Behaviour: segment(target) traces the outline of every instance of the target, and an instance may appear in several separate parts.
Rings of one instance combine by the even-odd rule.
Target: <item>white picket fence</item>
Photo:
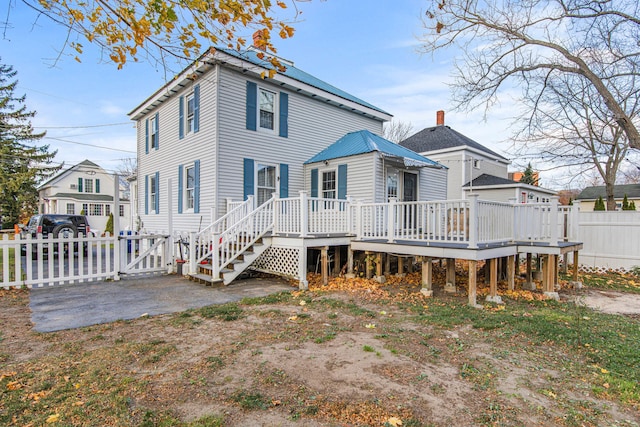
[[[169,236],[159,234],[145,235],[97,236],[55,237],[51,234],[46,237],[39,235],[36,239],[29,236],[22,238],[18,235],[11,236],[4,234],[0,240],[0,287],[4,288],[25,286],[29,288],[105,280],[117,280],[123,275],[135,275],[167,272],[172,268],[173,256]]]

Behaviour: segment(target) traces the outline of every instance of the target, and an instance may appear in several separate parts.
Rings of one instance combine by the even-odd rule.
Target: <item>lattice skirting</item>
[[[598,274],[615,273],[624,274],[629,273],[633,270],[631,268],[619,267],[615,268],[602,266],[597,266],[580,264],[578,267],[578,271],[583,273],[594,274]],[[568,270],[572,272],[573,265],[570,261],[567,266]],[[559,263],[560,267],[563,265],[562,258]]]
[[[265,251],[252,265],[252,268],[262,271],[269,272],[293,278],[298,279],[300,253],[300,249],[294,248],[273,247],[272,246]]]

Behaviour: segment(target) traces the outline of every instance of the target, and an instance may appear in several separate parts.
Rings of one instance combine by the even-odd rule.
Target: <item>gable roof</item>
[[[446,168],[446,167],[417,153],[385,139],[367,130],[360,130],[362,131],[352,132],[347,134],[305,162],[307,164],[328,160],[373,152],[375,151],[390,157],[401,157],[407,166],[416,166],[420,167],[425,166],[441,168]]]
[[[614,198],[619,199],[623,199],[626,193],[628,198],[640,198],[640,184],[627,184],[625,185],[614,185]],[[606,190],[605,186],[591,186],[582,190],[575,200],[595,200],[601,197],[606,198]]]
[[[190,85],[217,64],[221,64],[244,73],[250,73],[259,79],[261,73],[274,68],[272,64],[265,59],[260,59],[255,48],[240,51],[219,47],[212,47],[187,67],[171,81],[166,84],[128,114],[131,119],[136,120],[150,110],[156,107],[186,86]],[[266,81],[291,90],[326,102],[337,107],[358,112],[382,121],[392,120],[391,114],[371,104],[297,68],[292,62],[279,58],[282,64],[287,68],[283,71],[279,71],[271,78],[263,78]]]
[[[466,183],[462,188],[491,187],[500,187],[507,188],[520,187],[538,191],[543,193],[556,194],[556,191],[551,190],[537,186],[527,184],[509,179],[486,174],[482,174],[471,181]]]
[[[51,185],[55,182],[74,171],[83,168],[98,169],[104,173],[104,169],[97,164],[87,159],[65,170],[61,171],[44,182],[37,187],[39,190],[44,188],[49,185]]]
[[[509,160],[466,136],[456,131],[445,125],[437,126],[426,128],[399,143],[404,147],[420,153],[456,148],[461,148],[468,147],[483,152],[496,158],[508,162]]]

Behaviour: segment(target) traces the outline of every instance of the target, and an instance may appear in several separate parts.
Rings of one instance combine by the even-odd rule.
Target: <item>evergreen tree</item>
[[[600,196],[596,201],[594,207],[594,211],[604,211],[606,210],[603,198]]]
[[[50,176],[61,167],[49,166],[56,152],[49,152],[49,145],[39,146],[35,144],[44,137],[45,132],[35,133],[31,124],[30,119],[35,116],[35,112],[28,112],[24,104],[26,96],[16,97],[14,93],[17,83],[14,78],[18,74],[11,66],[0,63],[0,191],[2,192],[0,202],[0,228],[11,228],[22,219],[37,211],[38,199],[37,185],[41,180]]]
[[[107,232],[111,234],[109,235],[113,235],[113,213],[110,213],[106,224],[104,232],[107,233]]]
[[[634,211],[636,211],[636,208],[635,201],[632,200],[629,205],[629,210]]]
[[[622,211],[631,210],[631,206],[629,202],[628,203],[628,198],[626,194],[625,193],[622,204]]]
[[[535,173],[530,162],[523,173],[523,174],[519,182],[526,184],[537,186],[538,185],[538,181]]]

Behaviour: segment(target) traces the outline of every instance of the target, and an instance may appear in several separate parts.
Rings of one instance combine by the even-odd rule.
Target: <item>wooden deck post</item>
[[[385,277],[383,274],[383,268],[382,253],[377,253],[376,256],[376,275],[373,279],[380,283],[384,283],[385,281]]]
[[[497,276],[498,271],[497,269],[498,265],[496,257],[489,260],[490,276],[490,292],[486,299],[487,302],[493,302],[498,304],[502,304],[502,299],[497,293]]]
[[[470,306],[475,307],[479,307],[477,303],[476,295],[477,285],[477,261],[473,260],[469,260],[468,285],[469,283],[468,296],[468,302]]]
[[[424,295],[429,297],[433,296],[432,283],[432,257],[422,257],[422,288],[420,292]]]
[[[384,257],[385,257],[385,267],[384,271],[386,277],[387,276],[391,275],[391,255],[387,253]]]
[[[344,276],[347,278],[354,278],[355,276],[354,271],[353,273],[354,265],[354,252],[351,247],[351,246],[348,247],[347,256],[347,274]]]
[[[325,246],[321,248],[321,267],[322,283],[324,286],[328,285],[328,246]]]
[[[572,271],[573,275],[572,280],[570,284],[574,289],[578,289],[582,288],[582,282],[578,280],[578,274],[579,264],[578,251],[574,251],[573,254],[573,269]]]
[[[507,257],[507,273],[508,289],[512,291],[515,289],[515,272],[516,268],[515,259],[516,257],[513,255]]]
[[[557,263],[558,255],[545,255],[543,267],[543,291],[544,295],[550,298],[558,300],[559,296],[554,287],[555,281],[555,277],[557,270]]]
[[[457,291],[455,275],[455,259],[451,258],[446,258],[446,283],[444,288],[445,292],[450,293],[456,293]]]
[[[342,268],[341,255],[341,247],[339,246],[335,246],[334,249],[334,262],[333,275],[337,277],[340,273]]]
[[[367,251],[365,253],[365,275],[368,280],[372,277],[371,258],[371,252]]]
[[[398,256],[397,259],[397,264],[398,268],[397,275],[401,277],[402,277],[405,275],[404,270],[404,259],[402,256]]]

